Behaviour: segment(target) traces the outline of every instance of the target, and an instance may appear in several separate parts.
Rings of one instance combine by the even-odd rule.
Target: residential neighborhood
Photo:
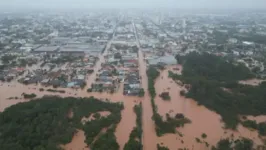
[[[49,114],[53,119],[49,120],[44,118],[44,124],[48,126],[53,125],[63,130],[49,130],[49,132],[63,135],[66,137],[57,136],[49,139],[60,141],[52,143],[41,141],[42,147],[37,144],[23,149],[45,149],[52,144],[56,149],[73,150],[166,150],[212,150],[224,143],[230,144],[229,149],[252,150],[243,148],[241,144],[250,146],[254,149],[265,149],[266,125],[264,98],[266,75],[266,13],[262,11],[209,11],[186,11],[175,9],[164,9],[160,7],[154,10],[146,9],[93,9],[66,11],[61,10],[53,11],[27,11],[22,14],[9,11],[0,14],[0,123],[10,123],[1,114],[9,114],[9,110],[13,110],[17,116],[26,115],[23,120],[14,117],[16,123],[28,121],[28,116],[38,116],[37,109]],[[31,124],[37,126],[31,131],[38,135],[40,129],[37,125],[40,120],[30,120]],[[12,125],[6,125],[17,137],[21,138],[24,133],[15,132]],[[0,127],[0,150],[2,137],[8,133]],[[25,106],[27,110],[21,110],[14,106],[31,103]],[[42,110],[40,101],[43,97],[47,110]],[[19,148],[20,141],[15,143],[14,149]],[[58,112],[61,120],[56,122]],[[104,141],[109,146],[98,144]],[[12,136],[8,142],[13,142]],[[56,99],[57,106],[52,99]],[[112,144],[115,148],[108,147]],[[33,110],[33,114],[27,114]],[[27,127],[22,130],[28,131]]]

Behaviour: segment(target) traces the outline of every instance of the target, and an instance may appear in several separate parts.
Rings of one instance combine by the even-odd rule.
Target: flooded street
[[[86,82],[86,86],[85,89],[91,88],[91,86],[94,82],[97,76],[97,74],[101,68],[101,64],[105,62],[104,56],[105,56],[112,43],[112,40],[110,40],[107,44],[103,54],[101,54],[99,55],[99,59],[96,63],[94,67],[94,72],[90,75],[88,77]]]
[[[142,52],[140,50],[139,55],[139,64],[140,75],[142,78],[141,83],[145,91],[145,96],[141,98],[135,97],[124,96],[120,88],[120,91],[114,94],[100,93],[87,93],[86,89],[83,90],[79,89],[77,90],[73,89],[57,88],[57,90],[65,90],[67,93],[53,93],[45,91],[51,87],[44,87],[40,85],[29,85],[27,86],[16,82],[6,83],[0,83],[0,111],[1,111],[10,106],[20,102],[28,102],[20,95],[23,93],[35,93],[39,97],[46,95],[58,95],[64,97],[88,97],[93,96],[104,101],[108,99],[112,102],[124,102],[125,109],[122,112],[122,118],[116,129],[115,135],[120,146],[120,149],[122,150],[126,142],[128,141],[130,133],[135,126],[136,116],[132,108],[141,101],[143,102],[143,136],[142,140],[144,149],[149,150],[156,149],[156,144],[161,143],[171,149],[169,150],[174,150],[178,148],[187,148],[201,150],[210,149],[211,145],[214,145],[222,138],[231,137],[237,138],[242,137],[246,137],[252,139],[257,144],[262,144],[262,141],[258,137],[258,133],[255,131],[250,131],[239,124],[238,131],[225,130],[221,121],[221,117],[217,114],[207,109],[203,106],[198,106],[194,100],[181,97],[179,93],[183,88],[177,85],[172,79],[168,78],[168,70],[170,69],[176,73],[181,73],[182,67],[178,66],[179,70],[172,70],[172,66],[162,72],[155,85],[157,93],[157,97],[155,99],[156,104],[158,107],[158,113],[164,116],[168,113],[173,116],[177,113],[182,113],[193,122],[190,124],[186,124],[184,128],[180,128],[176,129],[184,136],[182,138],[177,134],[167,134],[161,137],[156,136],[154,123],[152,119],[152,110],[150,97],[148,93],[147,86],[146,66],[144,61]],[[77,134],[73,137],[72,142],[63,147],[67,150],[79,150],[81,149],[88,150],[84,141],[84,131],[78,130]],[[169,92],[172,101],[163,101],[158,95],[163,92]],[[256,117],[248,116],[248,119],[262,122],[266,120],[266,116],[260,116]],[[205,143],[197,143],[195,138],[198,138],[205,142],[209,142],[210,146],[207,148]],[[204,132],[207,136],[206,140],[202,140],[201,136]],[[17,97],[18,99],[7,100],[11,97]],[[39,92],[39,88],[44,88],[43,92]]]
[[[153,120],[152,119],[153,114],[151,102],[151,99],[149,95],[148,88],[148,81],[146,73],[147,65],[146,67],[146,62],[145,62],[143,53],[141,50],[139,39],[138,39],[136,27],[134,22],[133,21],[133,25],[135,33],[136,43],[139,49],[138,53],[139,65],[139,73],[141,77],[141,82],[143,90],[144,88],[145,94],[142,103],[142,109],[143,107],[142,116],[142,126],[143,130],[142,137],[143,150],[155,150],[157,149],[156,144],[157,146],[157,136],[155,130],[155,125]]]
[[[126,100],[127,101],[124,106],[125,107],[123,111],[122,109],[122,118],[118,125],[116,129],[115,136],[117,137],[117,141],[120,147],[120,150],[123,150],[125,144],[128,142],[130,134],[134,127],[136,127],[136,116],[133,109],[135,105],[134,101]]]
[[[142,120],[143,136],[142,140],[143,144],[143,149],[146,150],[155,150],[156,148],[157,142],[156,144],[157,139],[157,135],[156,135],[154,122],[152,119],[153,114],[151,102],[151,99],[149,95],[148,88],[148,83],[146,72],[146,64],[144,61],[143,53],[140,50],[139,52],[139,67],[140,75],[142,78],[141,82],[145,92],[145,96],[144,96],[142,104],[143,112]]]

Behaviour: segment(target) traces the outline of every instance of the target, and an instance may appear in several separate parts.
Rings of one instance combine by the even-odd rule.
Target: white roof
[[[244,41],[243,44],[249,45],[253,45],[255,43],[253,42]]]

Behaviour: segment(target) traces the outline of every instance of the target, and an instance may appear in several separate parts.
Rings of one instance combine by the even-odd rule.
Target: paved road
[[[118,21],[115,27],[114,27],[112,36],[110,40],[108,42],[103,53],[99,55],[99,62],[98,60],[94,67],[94,71],[89,77],[86,83],[87,83],[87,85],[85,89],[86,91],[89,88],[91,88],[91,84],[95,81],[96,77],[96,76],[98,72],[101,68],[101,64],[105,62],[104,56],[107,54],[108,50],[110,47],[112,43],[116,32],[117,26],[119,23]]]

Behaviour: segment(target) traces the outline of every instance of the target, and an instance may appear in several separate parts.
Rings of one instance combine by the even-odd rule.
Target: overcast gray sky
[[[228,9],[237,8],[235,9],[243,8],[266,9],[266,0],[0,0],[0,6],[7,8],[27,8],[31,7],[40,8],[83,8],[120,8],[124,7],[129,8],[161,8],[166,7],[187,8],[204,8],[213,9],[217,8],[222,9]]]

